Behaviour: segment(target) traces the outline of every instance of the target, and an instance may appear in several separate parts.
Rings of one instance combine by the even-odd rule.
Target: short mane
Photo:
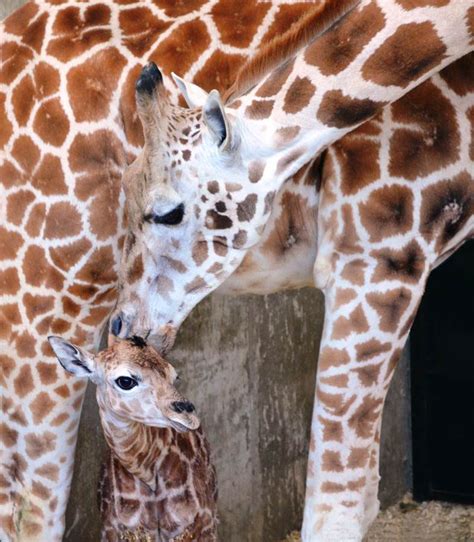
[[[356,6],[361,0],[322,0],[305,15],[296,24],[283,34],[274,38],[243,65],[239,70],[233,84],[224,94],[224,102],[228,103],[247,93],[269,73],[295,55],[298,51],[306,46],[329,28],[344,15]]]
[[[134,335],[128,339],[131,344],[136,347],[140,348],[144,348],[148,345],[147,344],[144,338],[141,337],[136,335]]]

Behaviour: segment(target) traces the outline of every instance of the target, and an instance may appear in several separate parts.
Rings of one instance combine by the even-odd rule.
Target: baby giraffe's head
[[[69,372],[77,376],[90,378],[97,386],[98,406],[119,417],[131,420],[155,427],[171,427],[179,431],[196,430],[200,424],[193,405],[178,392],[174,385],[177,375],[175,369],[141,338],[136,337],[123,341],[117,341],[109,348],[96,354],[90,353],[56,336],[50,336],[48,339],[61,365]]]

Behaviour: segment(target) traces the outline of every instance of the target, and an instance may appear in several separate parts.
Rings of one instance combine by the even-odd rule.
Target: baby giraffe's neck
[[[123,417],[113,412],[98,391],[97,398],[102,425],[107,444],[125,469],[145,483],[152,489],[156,490],[156,482],[157,470],[163,459],[167,454],[173,440],[172,430],[168,428],[155,428]]]

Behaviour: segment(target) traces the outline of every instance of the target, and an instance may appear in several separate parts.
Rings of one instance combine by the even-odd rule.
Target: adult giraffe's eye
[[[138,383],[135,379],[131,377],[121,376],[122,377],[118,377],[115,381],[118,386],[122,389],[127,391],[132,389],[138,385]]]
[[[184,215],[184,204],[181,203],[176,207],[174,209],[163,215],[159,215],[152,213],[150,213],[144,216],[144,220],[151,223],[169,225],[177,225],[181,223],[183,219]]]

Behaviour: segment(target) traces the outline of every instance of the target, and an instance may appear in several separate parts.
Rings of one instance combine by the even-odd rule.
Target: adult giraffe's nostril
[[[171,404],[171,406],[174,411],[178,413],[186,412],[191,413],[195,411],[195,407],[194,406],[191,402],[187,401],[176,401]]]
[[[120,333],[122,329],[122,319],[120,315],[117,315],[112,319],[110,327],[111,333],[115,336],[119,336]]]

